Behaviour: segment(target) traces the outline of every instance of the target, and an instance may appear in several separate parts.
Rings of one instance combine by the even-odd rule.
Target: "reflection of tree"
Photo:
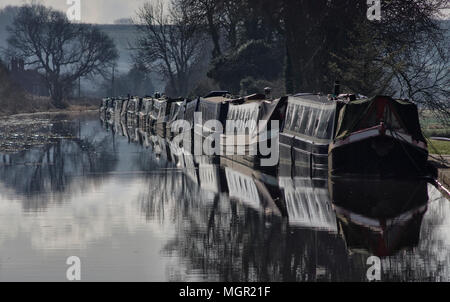
[[[448,235],[448,231],[450,212],[450,204],[446,198],[441,195],[435,188],[429,185],[429,190],[430,200],[427,211],[423,219],[421,228],[419,245],[413,251],[405,251],[395,256],[385,259],[382,264],[385,272],[384,277],[396,281],[430,281],[434,282],[441,281],[450,282],[450,256],[449,252],[450,246],[450,239]]]
[[[117,155],[111,152],[111,136],[105,136],[98,140],[99,127],[98,122],[88,124],[91,129],[84,129],[85,133],[82,139],[78,137],[81,130],[77,127],[81,124],[64,120],[65,116],[60,116],[53,120],[47,135],[53,137],[52,143],[26,151],[10,155],[3,155],[4,161],[8,161],[7,165],[0,166],[0,181],[8,187],[14,188],[18,193],[27,195],[29,199],[40,199],[38,203],[29,203],[24,207],[38,208],[45,207],[49,200],[36,197],[41,194],[64,192],[75,176],[86,176],[88,181],[95,184],[96,179],[101,178],[101,173],[112,171],[117,163]]]

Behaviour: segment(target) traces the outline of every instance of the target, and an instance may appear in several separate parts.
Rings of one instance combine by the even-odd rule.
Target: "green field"
[[[450,142],[448,141],[442,141],[432,140],[428,140],[429,147],[429,151],[432,155],[433,154],[450,155]]]
[[[450,137],[450,126],[445,124],[431,112],[428,110],[421,111],[419,116],[422,129],[423,132],[426,137]]]

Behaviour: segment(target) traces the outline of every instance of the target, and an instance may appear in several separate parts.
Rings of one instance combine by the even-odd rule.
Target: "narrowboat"
[[[153,98],[149,97],[146,97],[142,99],[142,105],[138,114],[139,126],[142,130],[147,131],[149,128],[149,116],[151,112],[153,105]]]
[[[115,98],[111,98],[107,103],[106,114],[106,122],[110,125],[112,125],[114,121],[114,109],[116,101],[116,99]]]
[[[331,176],[340,176],[363,175],[379,177],[412,176],[426,176],[428,172],[427,160],[428,156],[427,143],[422,133],[419,121],[417,106],[406,100],[397,100],[387,96],[376,96],[372,98],[359,99],[347,102],[339,103],[335,128],[335,136],[329,147],[329,167]]]
[[[127,115],[127,111],[129,100],[130,100],[129,97],[127,98],[125,98],[122,103],[122,107],[120,109],[120,120],[125,122],[126,125]]]
[[[221,155],[228,158],[249,166],[253,168],[265,168],[261,166],[261,158],[270,157],[270,154],[263,154],[260,148],[263,143],[268,148],[273,144],[278,144],[279,128],[279,124],[277,129],[271,129],[272,121],[280,119],[280,113],[285,111],[286,98],[282,98],[274,100],[268,98],[262,94],[254,94],[242,98],[234,99],[228,102],[226,118],[222,122],[225,126],[224,132],[220,136],[220,141]],[[278,160],[270,167],[278,166]]]
[[[194,120],[195,114],[198,110],[199,98],[196,99],[185,103],[184,116],[183,120],[189,123],[188,129],[185,129],[184,133],[182,133],[183,135],[183,140],[187,142],[188,142],[189,146],[183,146],[188,149],[193,150],[194,125]]]
[[[194,122],[194,133],[200,137],[203,143],[203,139],[208,137],[212,134],[218,132],[212,127],[208,127],[211,125],[205,123],[209,121],[225,121],[227,113],[228,105],[234,98],[226,91],[214,91],[203,97],[201,97],[198,102],[197,112],[201,114],[196,116],[202,119],[197,118]]]
[[[140,104],[140,99],[137,97],[133,97],[128,101],[127,108],[127,112],[126,119],[128,128],[129,127],[133,127],[137,126],[138,123],[137,118],[137,113],[139,112]]]
[[[172,130],[173,123],[177,121],[184,120],[185,110],[187,104],[191,100],[179,98],[181,99],[177,99],[173,100],[170,104],[170,107],[168,111],[167,120],[165,125],[166,129],[166,133],[168,137],[172,137],[175,135],[179,134],[179,130],[173,129]]]
[[[104,115],[106,113],[107,105],[107,104],[109,100],[109,98],[103,98],[100,104],[99,111],[100,115]]]
[[[280,165],[291,171],[291,176],[305,176],[322,178],[327,177],[328,171],[328,149],[333,137],[337,102],[319,94],[302,93],[287,97],[287,108],[284,116],[280,117],[284,120],[282,129],[279,138]]]
[[[123,105],[126,99],[124,98],[119,98],[115,100],[114,105],[114,121],[120,121],[121,119]]]
[[[182,101],[182,99],[173,99],[166,97],[161,97],[153,100],[153,105],[152,110],[150,116],[150,122],[156,133],[162,136],[162,137],[166,137],[167,123],[169,119],[169,115],[171,108],[172,104]]]

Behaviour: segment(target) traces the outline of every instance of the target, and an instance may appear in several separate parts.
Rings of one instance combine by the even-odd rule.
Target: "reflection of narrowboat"
[[[285,213],[279,199],[280,193],[277,181],[275,176],[267,174],[235,161],[224,158],[220,162],[221,170],[223,171],[226,182],[225,188],[230,198],[238,201],[247,206],[267,215],[284,216]]]
[[[427,209],[428,194],[426,181],[407,179],[386,180],[364,179],[347,179],[337,178],[331,180],[329,188],[338,220],[339,228],[350,250],[357,251],[365,251],[380,256],[386,256],[393,255],[399,250],[416,246],[419,239],[420,229],[423,216]]]
[[[321,230],[333,233],[337,233],[336,218],[329,195],[327,187],[327,181],[324,179],[313,179],[306,177],[299,177],[291,178],[288,174],[287,177],[283,176],[279,177],[279,183],[282,198],[290,226],[304,228]]]
[[[329,148],[329,167],[332,175],[348,175],[357,174],[382,176],[409,175],[426,175],[428,154],[426,141],[421,131],[416,104],[403,100],[397,100],[384,96],[377,96],[373,98],[356,100],[345,103],[339,104],[338,117],[336,124],[336,133],[333,141]]]
[[[299,94],[287,97],[287,106],[283,129],[280,135],[280,164],[291,169],[294,176],[326,177],[328,171],[328,148],[333,136],[333,128],[335,119],[336,107],[336,101],[330,100],[326,97],[318,94]]]
[[[368,217],[385,218],[395,217],[399,213],[405,212],[407,210],[421,205],[428,200],[427,181],[422,179],[378,179],[362,178],[332,178],[329,183],[330,194],[334,204],[361,214]]]
[[[168,146],[167,141],[163,138],[157,135],[151,135],[149,138],[150,140],[153,152],[157,158],[162,160],[169,161],[171,157],[170,154],[170,150]]]
[[[408,211],[388,220],[380,220],[366,217],[339,207],[335,207],[339,229],[345,240],[348,249],[355,252],[360,252],[372,254],[382,257],[394,255],[399,251],[403,249],[409,249],[417,246],[420,238],[420,231],[423,217],[427,209],[427,205],[424,205]]]

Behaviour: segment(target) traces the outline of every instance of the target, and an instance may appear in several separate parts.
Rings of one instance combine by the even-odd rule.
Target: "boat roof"
[[[288,95],[288,99],[292,99],[305,102],[312,103],[329,104],[333,104],[336,102],[335,101],[328,99],[328,97],[321,94],[307,93],[301,93],[289,96]]]
[[[228,102],[232,101],[232,99],[227,97],[221,96],[212,96],[214,97],[210,97],[202,98],[205,100],[209,102],[215,103],[219,103]]]
[[[230,92],[226,91],[211,91],[208,95],[204,96],[204,98],[208,98],[222,96],[230,95]]]
[[[257,102],[266,101],[268,100],[264,94],[252,94],[247,96],[233,99],[233,100],[230,101],[233,103],[237,103],[239,104]]]

